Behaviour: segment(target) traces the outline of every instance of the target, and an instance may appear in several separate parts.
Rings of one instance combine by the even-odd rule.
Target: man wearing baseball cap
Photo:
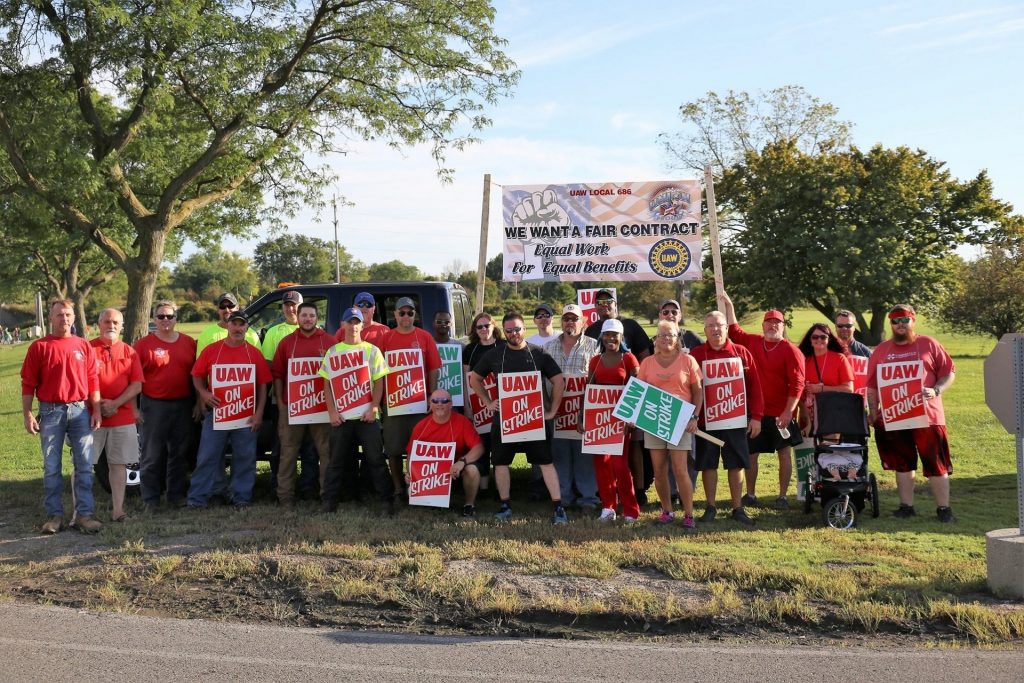
[[[361,340],[370,343],[379,348],[384,337],[390,330],[388,325],[374,320],[376,308],[375,298],[370,292],[364,291],[356,294],[353,300],[353,307],[359,309],[363,319]],[[345,327],[343,323],[337,332],[336,337],[338,342],[344,341],[345,333]]]
[[[534,316],[534,322],[537,328],[538,332],[526,339],[527,343],[542,347],[557,336],[553,328],[553,323],[554,309],[550,304],[542,303],[535,309]]]
[[[212,323],[202,330],[197,339],[197,347],[196,354],[197,358],[208,345],[224,339],[228,336],[228,319],[231,314],[239,310],[238,300],[233,293],[224,292],[214,302],[217,307],[217,311],[219,318],[218,322]],[[255,332],[247,328],[245,337],[246,341],[259,349],[261,344]]]
[[[551,443],[551,452],[560,485],[561,499],[564,505],[578,504],[583,510],[596,510],[600,503],[592,455],[581,453],[582,439],[576,427],[582,408],[583,395],[566,392],[555,418],[555,436]],[[575,384],[585,384],[591,358],[600,352],[598,341],[582,335],[582,310],[577,304],[567,304],[562,311],[561,322],[562,332],[544,345],[544,351],[553,358],[561,369],[567,389]],[[556,436],[570,431],[570,436]],[[570,420],[572,424],[562,425],[565,420]],[[580,495],[575,500],[574,491]]]
[[[805,361],[798,347],[784,337],[785,324],[782,312],[773,308],[764,314],[762,325],[763,334],[746,333],[738,323],[732,300],[724,292],[719,298],[720,309],[726,314],[730,340],[746,348],[753,356],[761,383],[764,407],[760,433],[749,441],[749,465],[746,470],[746,494],[741,498],[744,506],[757,505],[756,489],[759,453],[777,451],[779,460],[779,495],[775,502],[775,509],[788,509],[787,493],[792,473],[792,447],[801,443],[803,439],[793,414],[803,391]]]
[[[298,329],[297,311],[299,306],[303,301],[302,293],[294,290],[290,290],[285,292],[282,298],[282,315],[284,320],[269,327],[265,333],[261,348],[266,361],[272,363],[280,340]]]
[[[916,515],[913,505],[915,472],[919,457],[936,503],[938,521],[953,524],[955,518],[949,504],[949,474],[953,473],[943,405],[940,396],[955,380],[955,367],[950,355],[935,339],[915,333],[916,313],[908,303],[894,306],[888,316],[893,338],[878,345],[869,358],[867,393],[869,409],[869,422],[875,426],[876,443],[884,469],[895,471],[900,504],[893,516],[905,519]],[[928,426],[894,431],[887,430],[879,401],[879,373],[890,363],[904,365],[914,362],[923,371],[921,399],[923,399]]]

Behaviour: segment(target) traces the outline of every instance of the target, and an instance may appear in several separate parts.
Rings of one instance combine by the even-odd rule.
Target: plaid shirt
[[[564,354],[560,333],[558,336],[545,344],[543,348],[557,363],[566,376],[586,376],[591,358],[600,352],[600,347],[598,341],[582,334],[568,354]]]

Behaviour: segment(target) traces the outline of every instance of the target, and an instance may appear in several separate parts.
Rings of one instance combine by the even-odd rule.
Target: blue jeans
[[[45,508],[48,517],[63,516],[62,491],[63,487],[62,468],[62,456],[65,436],[70,443],[74,468],[73,485],[76,507],[75,513],[79,518],[94,515],[92,452],[93,442],[89,413],[84,402],[65,404],[40,402],[40,433],[43,457]]]
[[[256,475],[256,454],[257,434],[247,427],[230,430],[213,430],[213,414],[211,410],[204,419],[196,467],[193,473],[188,494],[188,505],[196,507],[206,507],[219,477],[218,472],[223,473],[222,455],[229,439],[232,447],[230,490],[232,505],[246,505],[251,504]]]
[[[551,442],[551,451],[554,464],[559,480],[562,504],[567,505],[575,502],[581,505],[600,505],[592,454],[581,454],[582,440],[554,438]],[[574,501],[573,490],[574,486],[580,497]]]

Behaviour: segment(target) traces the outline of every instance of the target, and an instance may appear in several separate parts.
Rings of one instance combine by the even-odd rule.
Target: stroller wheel
[[[856,505],[847,497],[833,498],[825,504],[823,508],[823,519],[826,525],[832,528],[843,530],[851,529],[856,523]]]
[[[872,518],[878,518],[880,514],[879,495],[877,480],[875,474],[871,473],[869,476],[869,493],[871,498],[872,510]]]

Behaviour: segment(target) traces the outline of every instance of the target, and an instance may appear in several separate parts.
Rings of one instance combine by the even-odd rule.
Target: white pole
[[[713,268],[716,291],[716,296],[724,295],[724,282],[722,274],[722,269],[718,226],[711,164],[705,164],[704,177],[707,196],[707,206],[710,242],[712,253]]]
[[[484,174],[484,180],[482,206],[480,239],[478,263],[476,303],[476,314],[482,313],[484,308],[486,255],[489,218],[489,208],[491,189],[491,174]]]

